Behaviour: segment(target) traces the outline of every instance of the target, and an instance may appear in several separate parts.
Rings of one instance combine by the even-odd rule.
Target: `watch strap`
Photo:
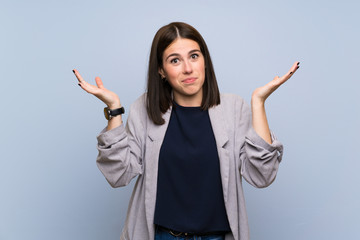
[[[123,107],[115,109],[110,109],[107,107],[105,107],[104,110],[104,114],[106,119],[109,120],[113,117],[118,116],[116,115],[120,115],[125,113],[125,109]]]
[[[120,108],[112,110],[109,109],[110,114],[111,116],[115,116],[120,115],[125,113],[125,111],[123,107]]]

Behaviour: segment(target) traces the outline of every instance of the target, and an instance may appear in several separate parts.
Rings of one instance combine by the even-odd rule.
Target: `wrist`
[[[117,109],[122,107],[121,103],[119,102],[114,102],[116,103],[107,104],[107,107],[111,110]]]
[[[104,102],[107,106],[109,109],[114,110],[112,109],[117,109],[122,107],[119,97],[116,96],[110,99],[107,99],[111,101],[104,101]]]
[[[265,103],[265,100],[263,100],[258,98],[252,97],[251,102],[252,107],[261,108],[259,107],[264,107]]]
[[[122,107],[121,104],[117,104],[119,105],[107,105],[107,107],[111,110],[113,110],[118,109]]]

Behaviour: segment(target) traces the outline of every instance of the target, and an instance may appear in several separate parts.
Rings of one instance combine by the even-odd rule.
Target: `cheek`
[[[203,64],[200,66],[199,66],[198,70],[201,74],[202,75],[205,77],[205,65]]]
[[[173,67],[174,68],[171,68],[167,69],[166,74],[169,80],[173,80],[176,79],[179,74],[180,73],[178,69]]]
[[[201,62],[199,62],[198,66],[198,70],[203,73],[205,73],[205,63],[203,58]]]

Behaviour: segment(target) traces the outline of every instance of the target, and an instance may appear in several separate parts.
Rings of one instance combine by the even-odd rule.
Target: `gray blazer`
[[[171,112],[171,108],[164,114],[165,124],[159,126],[154,124],[147,116],[145,100],[145,93],[131,106],[126,126],[122,125],[114,129],[107,131],[103,130],[98,137],[98,150],[97,165],[111,186],[115,188],[127,185],[134,177],[138,177],[129,203],[126,221],[121,236],[121,240],[153,240],[155,232],[154,215],[157,186],[158,160],[160,148],[166,132]],[[209,109],[209,114],[216,141],[220,162],[220,167],[224,199],[227,214],[232,232],[226,235],[226,240],[249,240],[249,231],[242,184],[242,177],[253,186],[260,188],[268,186],[274,181],[282,155],[283,149],[281,143],[272,135],[272,145],[265,142],[254,130],[251,125],[251,113],[249,107],[240,96],[227,94],[221,94],[221,105]]]

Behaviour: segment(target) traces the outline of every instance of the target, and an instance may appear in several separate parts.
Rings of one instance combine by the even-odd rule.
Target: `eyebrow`
[[[165,61],[166,61],[171,57],[175,56],[179,56],[181,55],[177,53],[174,53],[170,54],[170,55],[166,57]],[[190,51],[189,50],[189,54],[195,53],[196,52],[200,52],[200,53],[202,52],[198,49],[194,49]]]

